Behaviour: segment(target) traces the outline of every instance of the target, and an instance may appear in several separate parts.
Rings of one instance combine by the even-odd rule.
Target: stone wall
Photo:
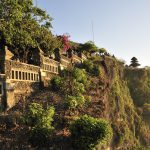
[[[45,57],[43,52],[40,49],[36,51],[31,55],[31,59],[29,63],[35,64],[33,65],[22,63],[18,61],[12,61],[13,55],[6,46],[4,50],[0,50],[0,89],[4,88],[3,89],[3,93],[1,90],[0,93],[0,98],[4,96],[3,100],[7,102],[7,107],[11,107],[20,99],[24,96],[28,95],[33,92],[36,91],[43,86],[46,87],[48,86],[50,81],[52,77],[58,75],[60,70],[61,70],[68,67],[73,63],[82,63],[82,58],[77,56],[73,54],[73,57],[69,58],[68,57],[68,56],[64,54],[60,54],[60,59],[57,61],[48,57]],[[3,73],[3,78],[2,76]]]
[[[63,55],[61,55],[61,64],[60,64],[62,69],[66,68],[70,65],[71,61],[72,60]]]
[[[72,56],[72,62],[75,63],[82,63],[82,59],[76,55],[74,53]]]
[[[14,88],[14,92],[18,92],[25,93],[23,92],[27,91],[29,92],[35,90],[33,89],[38,89],[39,83],[40,82],[39,77],[40,67],[23,63],[15,61],[10,60],[6,60],[5,63],[5,68],[6,82],[10,83],[13,87]]]
[[[7,103],[7,107],[9,108],[15,105],[15,103],[19,100],[18,97],[17,99],[18,95],[23,95],[25,96],[39,89],[40,81],[39,73],[40,71],[40,67],[23,63],[15,61],[9,60],[5,60],[5,69],[6,83],[5,81],[6,87],[6,91]]]
[[[83,53],[81,54],[82,62],[86,60],[87,60],[87,58]]]
[[[41,63],[41,71],[40,69],[41,73],[41,80],[43,84],[43,86],[47,87],[48,85],[49,87],[49,82],[53,76],[58,75],[59,73],[59,69],[60,63],[52,59],[45,57],[41,60],[43,60]]]

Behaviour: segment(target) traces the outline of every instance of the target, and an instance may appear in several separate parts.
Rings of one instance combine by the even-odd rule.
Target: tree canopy
[[[39,8],[34,6],[33,4],[33,0],[25,0],[27,1],[21,0],[0,0],[0,43],[1,48],[7,45],[12,52],[18,57],[20,61],[27,62],[28,53],[35,49],[35,48],[39,48],[44,49],[45,53],[47,54],[51,52],[55,47],[57,44],[56,38],[51,34],[50,28],[52,27],[51,23],[52,19],[46,12]]]
[[[98,52],[98,48],[97,47],[92,41],[89,41],[83,44],[80,44],[80,45],[79,49],[87,55],[91,54],[90,55],[92,54],[90,53],[97,52]]]

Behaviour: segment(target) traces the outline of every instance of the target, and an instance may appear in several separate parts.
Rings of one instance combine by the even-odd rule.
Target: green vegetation
[[[0,38],[1,48],[7,45],[9,48],[21,62],[28,62],[32,55],[32,52],[36,49],[40,48],[44,50],[47,55],[49,54],[57,47],[58,43],[56,39],[52,34],[50,30],[52,18],[44,11],[41,9],[37,7],[33,6],[33,1],[31,0],[25,0],[27,1],[21,0],[1,0],[0,3]]]
[[[76,122],[72,123],[70,128],[72,140],[75,148],[77,149],[86,150],[91,150],[95,148],[98,144],[102,145],[110,142],[112,137],[112,130],[110,124],[106,121],[102,119],[98,119],[85,115],[83,116],[75,121]]]
[[[116,137],[114,141],[116,145],[124,147],[125,146],[129,148],[137,146],[139,146],[141,143],[145,145],[149,145],[147,141],[145,140],[145,136],[149,130],[148,127],[146,127],[144,122],[142,120],[142,116],[139,116],[133,103],[133,101],[130,95],[129,89],[128,89],[126,81],[122,81],[119,73],[122,68],[123,67],[116,63],[116,66],[114,70],[115,74],[115,78],[113,80],[109,98],[110,102],[110,108],[112,120],[113,121],[112,123],[114,131],[115,137]],[[128,143],[128,145],[125,144]]]
[[[92,108],[93,101],[95,97],[87,92],[92,89],[96,91],[100,90],[99,91],[102,96],[104,90],[107,98],[107,106],[104,110],[106,109],[109,122],[111,122],[112,127],[113,131],[113,135],[112,144],[114,148],[121,147],[122,149],[125,147],[129,149],[133,149],[142,145],[148,146],[148,140],[147,142],[148,132],[148,128],[142,120],[142,117],[147,118],[149,114],[149,105],[147,104],[143,105],[145,111],[143,112],[141,117],[137,112],[134,106],[133,101],[130,95],[130,92],[127,86],[127,82],[123,80],[123,64],[119,62],[113,58],[107,58],[107,61],[105,61],[105,67],[102,65],[100,56],[98,56],[86,61],[78,68],[74,67],[63,71],[62,70],[61,77],[54,77],[51,81],[51,88],[55,91],[63,94],[62,99],[66,111],[75,113],[69,113],[72,119],[67,121],[66,124],[72,124],[70,130],[73,141],[74,146],[76,146],[76,149],[91,149],[100,143],[103,145],[103,142],[101,132],[104,128],[100,129],[99,123],[98,119],[93,118],[88,116],[84,116],[72,123],[73,118],[79,117],[74,114],[78,114],[82,110],[89,109],[87,108],[94,109],[96,105]],[[93,66],[97,66],[100,70],[99,74],[94,73],[96,72]],[[93,82],[91,86],[87,86],[89,82]],[[136,71],[136,69],[132,69],[132,71]],[[80,148],[78,146],[80,142]],[[111,141],[106,138],[109,142]],[[82,128],[82,130],[78,128]],[[90,112],[87,113],[90,114]]]
[[[68,95],[65,100],[65,103],[68,109],[69,107],[70,111],[72,109],[74,109],[78,107],[82,107],[85,103],[85,99],[84,96],[81,95],[73,96]]]
[[[57,77],[52,78],[51,83],[51,89],[58,92],[58,91],[64,94],[64,104],[68,109],[72,110],[78,107],[82,107],[85,103],[85,99],[83,95],[84,92],[85,94],[85,90],[87,82],[87,76],[85,70],[81,69],[75,67],[75,68],[69,70],[65,70],[61,72],[62,77],[57,76]]]
[[[148,69],[134,69],[126,68],[125,71],[125,79],[127,82],[131,95],[131,96],[133,100],[135,105],[140,107],[144,105],[146,103],[150,104],[150,83],[149,85],[150,81],[150,70]]]
[[[4,0],[0,0],[0,48],[3,49],[7,45],[9,49],[15,56],[15,58],[19,59],[21,62],[30,63],[32,60],[33,53],[37,50],[41,49],[44,53],[45,56],[51,57],[51,56],[56,48],[60,48],[64,50],[66,50],[70,48],[68,37],[67,35],[57,36],[57,37],[52,34],[51,30],[52,26],[51,24],[52,18],[43,10],[33,5],[33,0]]]
[[[24,124],[29,130],[28,139],[33,146],[42,147],[49,147],[49,143],[55,149],[82,149],[88,150],[97,148],[106,149],[110,146],[113,150],[118,148],[123,149],[146,149],[149,145],[149,126],[148,128],[149,120],[149,104],[148,97],[146,101],[139,96],[135,99],[131,99],[133,98],[131,87],[139,94],[145,94],[145,99],[148,95],[146,90],[141,91],[141,88],[149,88],[149,69],[124,68],[126,69],[123,73],[124,65],[116,59],[110,56],[105,58],[105,60],[100,56],[95,56],[84,62],[84,63],[77,67],[70,67],[62,71],[60,75],[53,77],[50,83],[50,88],[47,89],[45,94],[36,93],[35,98],[36,103],[29,105],[29,109],[26,110],[26,114],[24,118],[26,124]],[[93,66],[100,68],[100,73],[96,75],[92,72],[96,71]],[[49,104],[55,106],[56,113],[54,114],[54,107],[42,107],[41,103],[45,106]],[[139,104],[142,102],[141,108],[136,108],[134,104]],[[41,101],[39,101],[39,97],[41,97]]]
[[[56,76],[52,78],[50,82],[50,86],[53,91],[60,91],[63,83],[62,78],[60,76]]]
[[[137,69],[126,68],[125,71],[125,79],[127,82],[131,95],[132,98],[134,103],[138,110],[138,113],[142,116],[144,121],[145,121],[146,125],[150,127],[150,83],[150,69],[143,68],[139,69],[135,68]]]
[[[52,125],[53,118],[55,110],[54,111],[54,107],[49,107],[45,110],[46,109],[43,109],[41,105],[37,103],[32,103],[31,105],[30,103],[29,109],[27,113],[24,118],[24,122],[28,125],[31,126],[31,129],[29,133],[29,140],[34,146],[38,145],[39,146],[44,146],[49,140],[49,138],[51,134],[54,129],[54,127]]]
[[[88,56],[89,56],[94,52],[98,52],[98,47],[91,41],[89,41],[83,44],[80,44],[78,49],[84,53]]]
[[[142,109],[143,109],[143,117],[146,122],[150,125],[150,102],[149,104],[145,103]]]
[[[85,70],[77,68],[74,68],[72,72],[73,78],[77,80],[75,81],[85,84],[87,83],[87,76]]]
[[[7,45],[13,54],[22,62],[30,63],[33,53],[41,48],[44,53],[44,55],[50,57],[54,50],[62,49],[66,51],[70,48],[78,52],[82,52],[88,56],[88,60],[85,61],[77,67],[70,67],[60,73],[60,76],[54,76],[50,82],[50,89],[45,95],[37,92],[34,96],[39,95],[35,101],[39,103],[31,103],[30,98],[26,112],[23,116],[24,124],[20,128],[29,130],[29,134],[26,134],[32,146],[43,147],[49,145],[51,139],[52,149],[72,149],[70,141],[72,139],[73,144],[76,149],[88,150],[93,149],[98,145],[110,146],[110,141],[112,149],[145,149],[142,145],[148,148],[150,139],[149,127],[150,119],[150,69],[138,69],[139,64],[137,58],[133,57],[131,60],[131,66],[124,69],[124,62],[119,62],[116,58],[109,55],[104,48],[99,49],[94,43],[90,41],[83,44],[79,44],[69,40],[69,36],[65,35],[56,37],[52,35],[51,28],[52,27],[51,23],[52,19],[46,12],[39,8],[34,6],[32,0],[0,0],[0,49]],[[45,107],[45,101],[39,102],[39,97],[46,98],[49,93],[51,98],[45,100],[47,107]],[[5,132],[6,130],[5,126],[0,126],[0,131],[3,127]],[[91,56],[95,52],[100,56]],[[48,104],[55,106],[57,108],[52,107],[48,107]],[[53,125],[53,119],[56,124]],[[28,143],[28,140],[22,143]],[[71,123],[70,129],[69,131],[69,126]],[[63,145],[69,146],[67,148]]]
[[[85,68],[86,71],[92,75],[97,76],[99,76],[101,72],[100,67],[100,65],[94,64],[95,63],[90,60],[87,60],[83,62],[82,67]]]
[[[115,59],[111,58],[110,58],[105,62],[106,66],[105,70],[102,65],[99,60],[100,59],[94,58],[90,58],[92,59],[85,62],[84,62],[82,67],[89,73],[91,79],[92,75],[93,77],[92,71],[94,67],[92,66],[97,65],[100,69],[101,67],[101,72],[98,77],[102,77],[103,81],[103,83],[100,79],[99,84],[102,84],[103,87],[99,89],[104,89],[106,83],[104,83],[109,81],[109,83],[107,83],[107,87],[108,85],[111,87],[109,93],[109,112],[110,112],[109,116],[111,120],[114,134],[113,143],[116,147],[125,147],[130,148],[138,146],[142,143],[144,144],[146,142],[148,146],[148,144],[145,140],[145,136],[148,129],[144,124],[142,120],[141,116],[138,115],[132,101],[129,90],[125,81],[124,82],[122,77],[123,69],[123,65]],[[72,106],[75,106],[74,109],[76,108],[77,104],[75,101],[75,97],[71,97],[74,105]],[[105,75],[104,77],[104,73],[107,68],[107,76]],[[94,87],[94,83],[92,83],[93,89]],[[95,87],[96,89],[94,90],[97,90],[97,86]]]

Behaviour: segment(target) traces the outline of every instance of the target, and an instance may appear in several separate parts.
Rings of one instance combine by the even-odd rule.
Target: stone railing
[[[72,56],[73,63],[81,63],[82,61],[82,59],[76,55],[74,53]]]
[[[5,71],[6,79],[15,80],[26,81],[37,82],[39,81],[39,77],[40,67],[32,65],[19,62],[10,60],[6,60],[5,65]]]
[[[61,55],[61,66],[64,66],[62,67],[67,68],[71,62],[70,58],[67,57],[63,55]]]

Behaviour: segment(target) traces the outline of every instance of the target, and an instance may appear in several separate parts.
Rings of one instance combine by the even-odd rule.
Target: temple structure
[[[48,86],[49,82],[53,76],[58,75],[59,75],[60,70],[66,68],[70,65],[78,63],[82,63],[86,58],[87,57],[83,54],[76,54],[71,50],[70,50],[65,54],[61,53],[59,49],[56,49],[54,53],[54,58],[45,57],[43,51],[39,49],[35,51],[32,56],[34,58],[32,62],[32,64],[23,63],[17,60],[13,60],[14,55],[9,51],[7,47],[6,46],[4,50],[0,50],[0,106],[7,107],[5,108],[10,108],[15,105],[15,103],[19,101],[20,100],[22,96],[27,95],[41,88],[41,87],[45,87]]]

